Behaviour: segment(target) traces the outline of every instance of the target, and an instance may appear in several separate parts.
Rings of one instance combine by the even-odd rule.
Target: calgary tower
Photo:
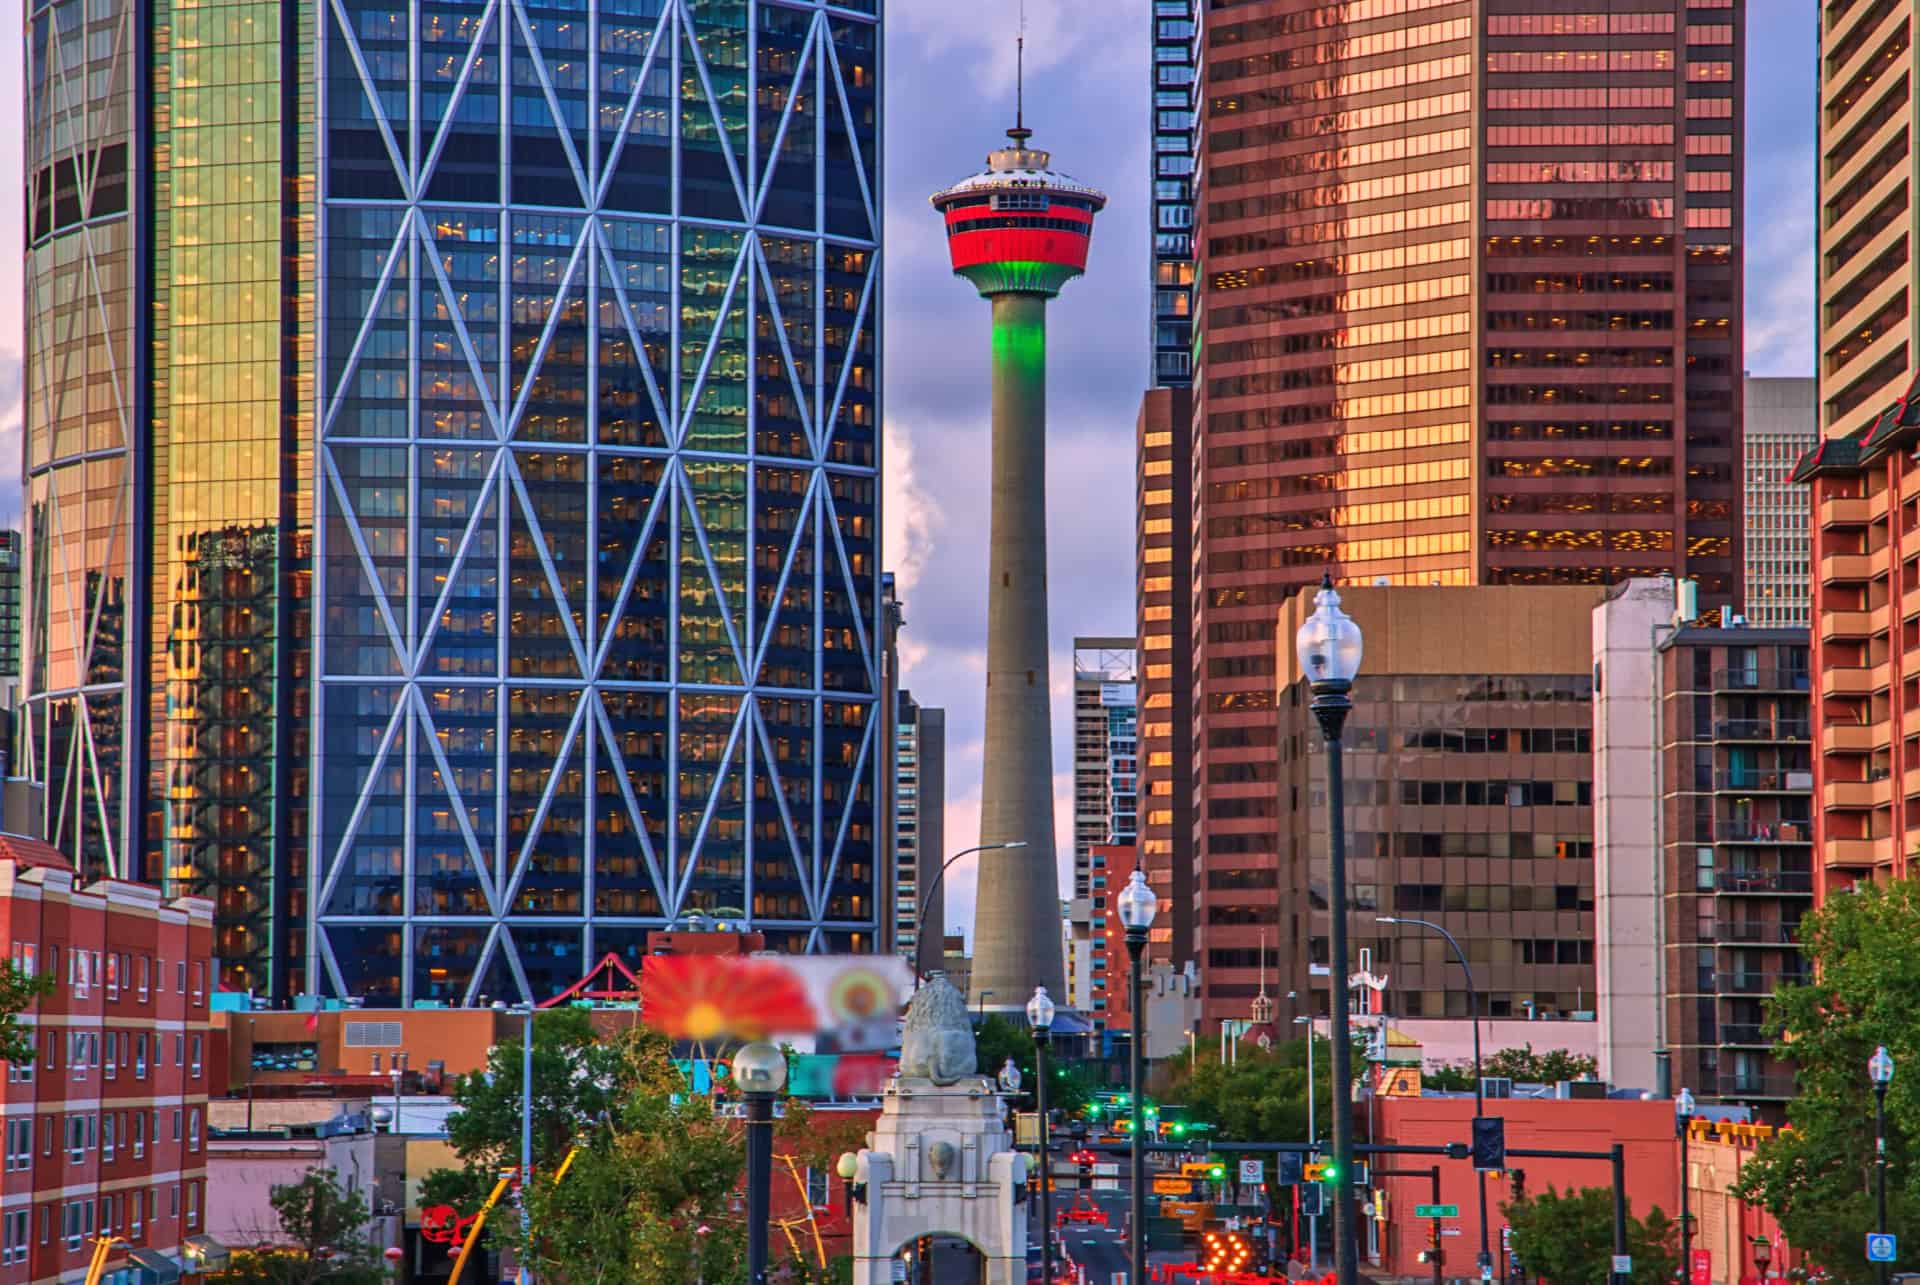
[[[1054,825],[1048,636],[1046,482],[1046,310],[1048,301],[1085,270],[1094,217],[1107,201],[1104,194],[1052,169],[1050,153],[1031,147],[1021,109],[1007,145],[988,154],[987,168],[932,196],[931,203],[946,221],[953,272],[969,281],[992,306],[992,434],[989,621],[980,857],[970,1002],[976,1006],[1020,1010],[1038,985],[1058,999],[1065,996]]]

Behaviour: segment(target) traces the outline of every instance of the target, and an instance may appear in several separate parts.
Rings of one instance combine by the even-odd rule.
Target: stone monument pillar
[[[958,1237],[969,1241],[986,1259],[985,1285],[1024,1285],[1026,1278],[1028,1157],[1015,1151],[995,1082],[979,1073],[965,998],[937,972],[916,993],[907,1013],[899,1071],[887,1087],[881,1117],[857,1158],[853,1209],[854,1285],[891,1285],[893,1264],[901,1249],[921,1237]]]

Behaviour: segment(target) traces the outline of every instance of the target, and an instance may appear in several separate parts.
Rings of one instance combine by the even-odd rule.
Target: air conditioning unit
[[[1490,1077],[1483,1077],[1481,1082],[1483,1097],[1491,1099],[1511,1099],[1513,1095],[1513,1080],[1509,1077]]]

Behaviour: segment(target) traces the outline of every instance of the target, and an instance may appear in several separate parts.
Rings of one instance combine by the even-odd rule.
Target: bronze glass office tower
[[[1277,868],[1284,797],[1275,782],[1274,621],[1281,601],[1325,572],[1358,584],[1599,584],[1664,571],[1696,577],[1710,611],[1737,602],[1739,557],[1740,47],[1743,4],[1654,0],[1630,13],[1548,12],[1518,0],[1263,0],[1209,10],[1199,52],[1194,408],[1192,434],[1194,825],[1197,904],[1214,869]],[[1208,970],[1209,1017],[1242,1016],[1240,999],[1216,1006],[1210,993],[1258,984],[1252,967]]]

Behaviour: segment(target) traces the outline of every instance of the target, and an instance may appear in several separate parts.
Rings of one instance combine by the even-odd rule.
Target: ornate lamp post
[[[1320,725],[1326,745],[1329,811],[1329,901],[1332,956],[1330,974],[1334,1159],[1340,1179],[1334,1190],[1335,1265],[1338,1285],[1358,1285],[1357,1252],[1351,1185],[1353,1138],[1346,867],[1342,732],[1352,705],[1350,693],[1364,654],[1360,628],[1341,608],[1329,573],[1316,596],[1316,609],[1296,633],[1297,660],[1312,692],[1311,708]]]
[[[1894,1063],[1885,1046],[1879,1046],[1869,1062],[1869,1073],[1876,1101],[1875,1159],[1876,1179],[1877,1231],[1884,1235],[1887,1230],[1887,1200],[1886,1196],[1887,1164],[1885,1133],[1885,1097],[1895,1071]],[[1888,1264],[1880,1263],[1876,1265],[1876,1273],[1881,1285],[1886,1285],[1888,1277]]]
[[[1043,987],[1037,987],[1026,1008],[1035,1044],[1036,1072],[1036,1109],[1038,1114],[1042,1256],[1042,1285],[1051,1285],[1054,1279],[1049,1125],[1047,1099],[1047,1056],[1050,1039],[1050,1029],[1056,1013],[1056,1008]]]
[[[786,1058],[779,1048],[764,1040],[744,1046],[733,1058],[732,1073],[735,1084],[744,1095],[747,1108],[747,1247],[748,1285],[766,1285],[772,1152],[773,1099],[784,1087],[787,1076]]]
[[[1675,1100],[1675,1126],[1679,1141],[1680,1163],[1680,1210],[1682,1253],[1682,1280],[1690,1280],[1691,1263],[1690,1168],[1689,1156],[1690,1126],[1695,1113],[1695,1099],[1688,1089],[1683,1087]]]
[[[1771,1242],[1764,1236],[1757,1235],[1752,1238],[1751,1245],[1755,1265],[1762,1282],[1770,1280]]]
[[[1143,873],[1136,867],[1118,899],[1118,913],[1125,931],[1125,940],[1130,959],[1130,988],[1131,1026],[1129,1095],[1131,1107],[1131,1125],[1129,1249],[1130,1278],[1133,1282],[1147,1280],[1144,1244],[1145,1168],[1144,1164],[1143,1047],[1145,1034],[1142,959],[1150,927],[1157,911],[1157,898],[1145,880]]]

